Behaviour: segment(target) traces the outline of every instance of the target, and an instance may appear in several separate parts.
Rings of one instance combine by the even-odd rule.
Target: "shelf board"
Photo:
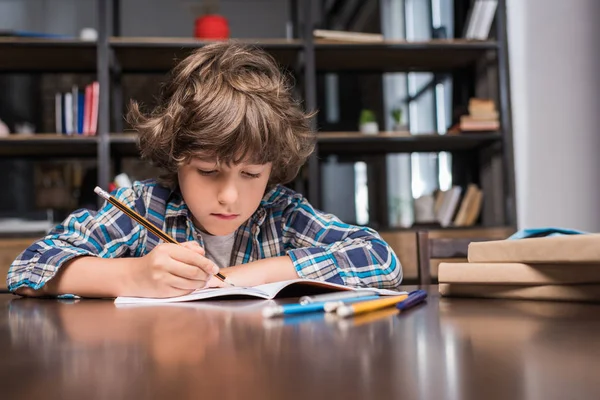
[[[109,141],[111,148],[111,155],[119,157],[139,157],[139,151],[137,147],[137,134],[133,133],[111,133],[109,136]]]
[[[488,52],[496,50],[499,45],[494,41],[479,41],[455,39],[439,39],[421,42],[395,41],[386,41],[375,43],[362,43],[315,39],[316,66],[319,71],[362,71],[383,72],[424,71],[447,71],[468,66]]]
[[[111,37],[109,42],[114,50],[122,71],[127,72],[166,72],[175,66],[176,62],[184,58],[194,50],[215,41],[200,40],[195,38],[141,37]],[[257,46],[267,51],[283,66],[293,66],[297,61],[298,52],[303,48],[301,40],[275,39],[237,39],[236,41],[244,44]]]
[[[435,134],[421,134],[417,135],[403,134],[395,134],[391,132],[383,132],[377,135],[368,135],[355,132],[319,132],[318,137],[318,148],[320,154],[378,154],[424,152],[459,151],[471,150],[497,142],[501,141],[501,134],[496,132],[439,135]]]
[[[386,41],[379,43],[362,43],[316,39],[315,44],[317,69],[324,71],[370,71],[374,72],[427,71],[451,70],[469,65],[488,51],[497,49],[496,41],[433,40],[424,42]],[[0,37],[0,72],[96,72],[96,43],[74,39],[56,39]],[[114,50],[123,72],[166,72],[192,51],[212,42],[193,38],[163,37],[111,37],[109,43]],[[242,43],[261,47],[274,56],[279,63],[285,66],[294,66],[298,59],[298,54],[303,48],[303,41],[296,39],[235,39]]]
[[[0,72],[6,73],[11,72],[19,73],[26,72],[88,72],[92,73],[96,71],[96,42],[67,39],[45,39],[0,37]]]
[[[97,148],[98,138],[95,136],[69,136],[61,134],[49,134],[19,135],[12,135],[0,138],[0,156],[5,157],[19,158],[40,157],[95,157],[97,153]]]
[[[319,132],[317,136],[318,140],[318,150],[320,155],[335,154],[351,154],[358,155],[419,152],[461,151],[474,149],[501,141],[501,133],[474,133],[450,135],[439,135],[435,134],[421,135],[397,134],[393,132],[383,132],[377,135],[367,135],[356,132]],[[61,134],[36,134],[34,135],[11,135],[0,139],[0,156],[13,157],[85,157],[96,156],[98,136],[69,136]],[[112,155],[126,157],[139,155],[136,143],[136,133],[124,133],[122,134],[109,134],[109,140]]]
[[[459,151],[471,150],[501,141],[501,133],[475,133],[448,135],[439,135],[435,134],[421,135],[397,134],[393,132],[383,132],[378,135],[367,135],[356,132],[318,132],[317,137],[319,155],[338,154],[352,154],[357,155],[399,153],[424,152]],[[123,156],[137,156],[136,134],[110,134],[111,154]]]

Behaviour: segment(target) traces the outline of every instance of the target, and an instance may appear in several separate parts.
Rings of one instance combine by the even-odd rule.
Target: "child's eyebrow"
[[[192,162],[197,161],[195,162],[199,162],[208,163],[217,164],[217,160],[213,157],[205,156],[206,157],[197,156],[192,158]]]

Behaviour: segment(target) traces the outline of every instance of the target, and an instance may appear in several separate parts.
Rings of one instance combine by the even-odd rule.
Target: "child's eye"
[[[244,172],[245,175],[250,178],[258,178],[260,177],[260,173],[256,174],[253,174],[248,172]]]
[[[218,171],[214,170],[205,170],[197,169],[198,173],[204,176],[208,176],[213,175]]]

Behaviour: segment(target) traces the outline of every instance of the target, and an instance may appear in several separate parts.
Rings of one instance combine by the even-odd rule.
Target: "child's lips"
[[[220,219],[227,220],[231,220],[236,218],[240,215],[238,214],[222,214],[214,213],[210,215],[212,215]]]

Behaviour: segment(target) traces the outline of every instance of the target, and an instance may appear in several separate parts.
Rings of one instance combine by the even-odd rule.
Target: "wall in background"
[[[597,43],[600,38],[600,3],[596,0],[508,0],[508,26],[513,114],[518,217],[520,228],[551,226],[558,226],[600,232],[600,50]]]

